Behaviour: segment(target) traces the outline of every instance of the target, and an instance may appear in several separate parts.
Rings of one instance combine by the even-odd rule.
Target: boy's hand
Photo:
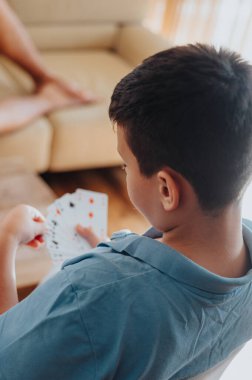
[[[89,244],[90,244],[92,248],[96,247],[102,240],[93,232],[92,228],[85,228],[79,224],[76,226],[76,230],[79,235],[86,239]]]
[[[2,221],[0,225],[0,314],[8,310],[18,302],[18,297],[16,288],[15,269],[15,263],[16,251],[19,244],[27,244],[38,248],[42,243],[42,236],[45,231],[45,227],[44,218],[40,212],[31,206],[23,205],[19,205],[11,210]]]
[[[3,237],[10,240],[17,246],[20,244],[26,244],[35,248],[39,247],[44,241],[42,236],[45,232],[45,220],[42,214],[36,209],[30,206],[26,205],[19,205],[12,209],[7,215],[4,219],[1,224],[1,232]]]

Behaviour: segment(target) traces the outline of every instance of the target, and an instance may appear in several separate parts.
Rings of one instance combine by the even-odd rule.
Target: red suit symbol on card
[[[62,212],[58,209],[56,209],[56,212],[59,216],[61,213]]]
[[[93,204],[94,203],[94,199],[92,198],[90,198],[89,201],[90,204]]]
[[[94,214],[91,212],[89,212],[88,216],[90,217],[88,218],[93,218]]]

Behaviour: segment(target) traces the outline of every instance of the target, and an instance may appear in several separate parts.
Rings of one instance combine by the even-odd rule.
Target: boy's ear
[[[169,168],[159,171],[157,174],[158,183],[159,187],[159,191],[161,202],[165,211],[171,211],[177,209],[180,199],[180,188],[179,183],[176,178],[176,177]]]

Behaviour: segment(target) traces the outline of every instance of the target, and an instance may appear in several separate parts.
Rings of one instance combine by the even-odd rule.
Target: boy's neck
[[[201,213],[196,213],[188,218],[168,232],[164,233],[161,242],[170,246],[201,266],[212,272],[225,277],[242,277],[249,269],[251,264],[248,251],[244,243],[242,232],[241,213],[241,207],[237,205],[232,205],[227,208],[219,216],[213,217],[207,216]]]

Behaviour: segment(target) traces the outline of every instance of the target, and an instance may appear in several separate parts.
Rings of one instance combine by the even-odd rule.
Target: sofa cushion
[[[52,148],[52,155],[49,170],[54,171],[63,171],[79,169],[114,166],[121,164],[121,160],[116,150],[116,136],[106,114],[107,112],[107,107],[103,105],[87,106],[86,109],[80,109],[66,111],[62,111],[50,116],[50,120],[54,127],[54,136]]]
[[[146,58],[160,51],[167,49],[171,47],[171,42],[163,37],[155,34],[146,28],[140,25],[131,25],[127,26],[124,26],[119,29],[118,38],[117,38],[115,47],[120,56],[124,59],[130,64],[134,66],[139,64]]]
[[[56,72],[61,76],[69,80],[74,80],[78,82],[85,88],[92,89],[101,99],[98,104],[81,106],[55,112],[48,116],[54,131],[51,162],[50,169],[54,171],[77,169],[80,168],[114,165],[122,162],[116,150],[116,138],[108,116],[108,106],[113,89],[118,81],[131,70],[131,66],[114,53],[106,51],[74,51],[69,54],[65,52],[49,52],[43,53],[44,60],[49,68]]]
[[[10,4],[18,14],[22,21],[27,24],[39,24],[43,23],[50,24],[71,23],[102,22],[111,21],[116,23],[133,22],[139,22],[144,19],[148,6],[149,0],[108,0],[104,1],[98,0],[33,0],[8,0]]]
[[[28,126],[18,131],[14,132],[1,136],[0,143],[0,157],[22,157],[26,166],[39,172],[47,171],[49,165],[51,145],[52,135],[52,129],[47,119],[45,118],[41,118]]]
[[[115,41],[117,37],[119,27],[114,23],[102,23],[96,24],[88,23],[84,25],[80,24],[74,25],[70,24],[62,25],[38,25],[28,26],[27,29],[37,47],[41,50],[48,50],[77,49],[86,48],[88,49],[93,48],[106,49],[111,48],[115,45]]]

